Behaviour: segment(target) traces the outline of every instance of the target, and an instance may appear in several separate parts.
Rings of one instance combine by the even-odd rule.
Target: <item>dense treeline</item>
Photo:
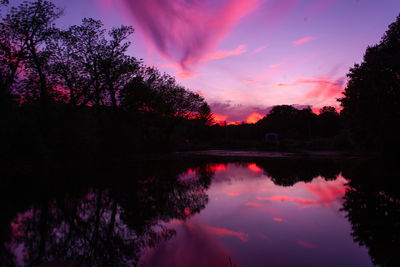
[[[193,139],[211,122],[210,108],[202,97],[177,84],[173,77],[163,74],[126,53],[130,45],[129,38],[133,32],[132,27],[123,26],[106,31],[101,21],[85,18],[80,25],[73,25],[66,29],[56,28],[55,21],[64,13],[52,3],[44,0],[37,0],[32,2],[26,1],[16,7],[11,7],[5,15],[2,11],[0,26],[0,97],[1,115],[0,122],[2,126],[0,137],[3,157],[10,158],[14,155],[30,157],[41,156],[76,156],[83,152],[95,155],[110,153],[120,154],[145,151],[168,151],[185,142],[188,138]],[[2,2],[3,8],[8,2]]]
[[[353,149],[353,142],[350,138],[347,131],[343,126],[343,119],[334,107],[326,106],[320,110],[318,115],[314,113],[310,108],[298,109],[289,105],[280,105],[272,108],[270,112],[255,124],[223,125],[214,125],[209,128],[210,136],[208,140],[212,147],[227,148],[238,148],[276,150],[300,150],[304,149],[319,150],[344,150]]]

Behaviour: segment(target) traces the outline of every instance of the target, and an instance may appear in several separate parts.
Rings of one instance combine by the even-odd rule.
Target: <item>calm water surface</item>
[[[346,178],[340,174],[330,179],[317,175],[310,181],[305,182],[301,181],[289,186],[278,185],[254,163],[245,164],[212,164],[208,166],[215,174],[206,193],[209,199],[206,207],[199,213],[185,220],[172,220],[164,225],[176,231],[176,235],[168,241],[163,241],[155,249],[147,250],[141,261],[145,266],[189,266],[195,263],[201,266],[223,266],[228,264],[230,256],[232,263],[245,266],[372,266],[367,249],[354,242],[351,236],[351,227],[342,208],[345,194],[348,189]],[[195,170],[189,169],[186,173],[180,176],[181,181],[197,180],[199,176]],[[190,209],[183,211],[190,213]]]
[[[51,266],[278,266],[399,266],[400,204],[398,191],[385,180],[394,173],[386,173],[378,168],[371,169],[368,165],[351,163],[343,164],[328,160],[321,161],[292,159],[288,160],[275,159],[271,161],[212,162],[207,160],[186,162],[150,162],[137,164],[130,169],[108,168],[95,172],[81,173],[82,177],[74,178],[72,173],[58,172],[56,181],[51,177],[40,180],[28,179],[23,184],[14,179],[3,180],[0,225],[0,266],[26,266],[30,265]]]

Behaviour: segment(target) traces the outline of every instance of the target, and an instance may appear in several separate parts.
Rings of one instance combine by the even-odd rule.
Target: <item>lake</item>
[[[76,172],[54,169],[54,176],[38,178],[26,177],[23,184],[11,178],[2,181],[1,228],[1,261],[3,265],[86,266],[266,266],[398,266],[400,212],[399,194],[391,182],[395,171],[384,166],[353,159],[307,158],[214,158],[203,157],[184,160],[150,160],[122,166],[103,167],[94,171],[89,169]]]

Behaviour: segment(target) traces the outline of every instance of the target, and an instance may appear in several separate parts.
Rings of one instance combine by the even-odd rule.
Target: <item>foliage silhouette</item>
[[[355,64],[348,74],[349,80],[343,98],[339,99],[343,108],[342,114],[347,119],[347,127],[350,129],[354,139],[358,142],[359,147],[364,150],[370,150],[385,153],[396,151],[400,147],[398,127],[392,127],[400,122],[400,117],[400,51],[400,16],[398,16],[396,21],[392,23],[379,44],[367,47],[362,64]]]
[[[26,1],[16,7],[11,7],[9,13],[1,17],[0,28],[0,104],[1,108],[0,123],[5,126],[0,131],[1,144],[5,149],[1,151],[0,158],[18,165],[21,159],[42,159],[41,164],[47,165],[46,161],[51,158],[99,158],[143,152],[169,151],[183,145],[189,140],[201,139],[204,129],[212,122],[212,115],[209,107],[204,98],[177,84],[173,77],[160,73],[157,69],[145,66],[143,62],[125,54],[130,45],[129,37],[133,32],[132,27],[124,26],[107,31],[100,21],[84,18],[81,25],[73,25],[66,29],[55,28],[54,22],[63,12],[50,2],[42,0],[37,0],[32,2]]]

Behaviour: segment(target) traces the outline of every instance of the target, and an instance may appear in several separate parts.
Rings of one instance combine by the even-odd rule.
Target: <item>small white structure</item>
[[[269,144],[278,145],[279,145],[279,137],[277,133],[269,132],[271,133],[266,133],[265,136],[265,142]]]

